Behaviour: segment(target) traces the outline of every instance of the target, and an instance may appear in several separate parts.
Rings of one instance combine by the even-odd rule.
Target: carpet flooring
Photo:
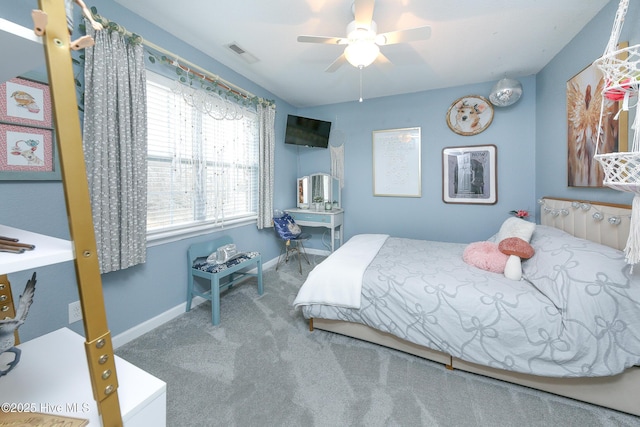
[[[640,418],[531,389],[459,371],[448,371],[442,365],[376,345],[320,330],[308,332],[308,322],[290,305],[312,266],[304,265],[303,275],[299,274],[297,262],[289,262],[276,271],[273,267],[263,272],[265,294],[259,297],[253,278],[223,293],[221,300],[221,326],[211,326],[211,305],[207,302],[117,349],[115,353],[167,383],[167,423],[169,427],[204,426],[519,426],[640,426]],[[323,257],[311,255],[312,264],[320,262]]]

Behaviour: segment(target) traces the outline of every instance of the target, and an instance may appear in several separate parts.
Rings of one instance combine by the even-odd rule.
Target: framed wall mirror
[[[297,207],[301,209],[317,209],[325,210],[327,207],[327,203],[331,203],[331,208],[337,208],[341,207],[341,193],[338,179],[328,174],[322,173],[317,173],[302,177],[297,179]]]

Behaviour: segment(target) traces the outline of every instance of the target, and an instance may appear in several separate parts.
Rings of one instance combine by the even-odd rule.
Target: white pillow
[[[512,237],[518,237],[529,243],[535,229],[535,224],[519,218],[514,217],[510,217],[503,223],[498,233],[497,241],[498,245],[504,239]],[[504,275],[508,278],[514,280],[520,280],[522,276],[522,269],[520,256],[510,255],[505,266]]]
[[[515,217],[511,217],[504,221],[498,233],[497,243],[499,243],[506,238],[513,237],[517,237],[522,239],[529,243],[535,229],[535,224],[531,222]]]

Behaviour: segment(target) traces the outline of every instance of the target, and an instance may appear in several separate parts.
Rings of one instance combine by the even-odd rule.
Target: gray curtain
[[[257,225],[258,229],[272,226],[273,206],[274,169],[275,147],[275,115],[276,111],[275,106],[259,103],[257,108],[259,121],[259,131],[260,135],[259,148],[259,191],[258,212]]]
[[[139,44],[130,43],[126,37],[115,31],[104,30],[96,32],[87,24],[87,33],[93,36],[96,42],[94,47],[85,49],[85,103],[83,134],[83,143],[89,184],[100,267],[102,273],[119,270],[145,262],[146,256],[147,124],[146,101],[146,85],[143,47]]]

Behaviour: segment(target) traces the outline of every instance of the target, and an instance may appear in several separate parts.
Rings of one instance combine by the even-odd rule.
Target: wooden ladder
[[[111,336],[107,323],[92,215],[92,211],[83,150],[70,46],[71,41],[67,26],[64,0],[39,0],[39,8],[49,16],[43,37],[43,41],[51,94],[57,144],[71,239],[74,252],[74,262],[85,331],[85,348],[94,398],[97,404],[103,426],[122,426],[122,420],[117,390],[118,384]]]

